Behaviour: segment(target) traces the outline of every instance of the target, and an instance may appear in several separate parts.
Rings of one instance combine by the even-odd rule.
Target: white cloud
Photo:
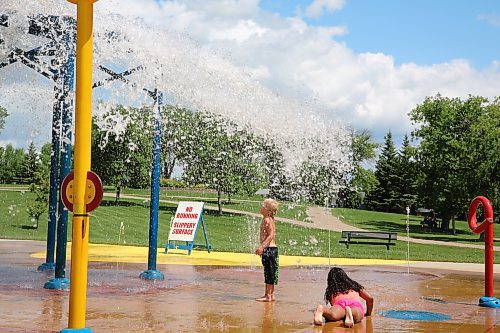
[[[318,18],[323,15],[324,11],[328,11],[332,12],[341,9],[344,5],[346,0],[315,0],[305,9],[305,16],[312,18]]]
[[[241,20],[236,23],[236,25],[227,27],[227,29],[221,29],[213,31],[209,34],[209,39],[213,41],[216,40],[225,40],[234,41],[240,43],[253,37],[261,37],[268,29],[261,27],[253,21],[249,20]]]
[[[243,69],[251,77],[281,95],[314,104],[330,118],[350,122],[355,128],[372,130],[377,138],[381,138],[391,128],[395,136],[409,132],[412,127],[406,114],[426,97],[440,93],[445,96],[466,98],[469,94],[495,97],[500,90],[500,62],[494,62],[487,68],[478,71],[465,59],[451,59],[447,62],[424,66],[411,63],[397,65],[391,55],[376,53],[357,54],[346,45],[335,40],[336,36],[347,33],[347,27],[331,26],[319,27],[310,25],[299,17],[287,18],[259,9],[258,0],[238,1],[223,0],[219,1],[186,0],[165,1],[159,4],[153,0],[107,0],[95,3],[96,15],[102,10],[140,18],[147,23],[187,34],[203,49],[209,49]],[[321,14],[325,10],[336,10],[342,7],[344,1],[314,1],[309,8],[313,14],[316,7]],[[7,139],[3,133],[1,139]]]
[[[481,14],[479,15],[478,16],[478,20],[487,22],[489,24],[496,27],[500,27],[500,15],[496,14]]]
[[[198,8],[186,5],[178,17],[171,16],[164,24],[169,27],[177,27],[186,23],[185,16],[196,16],[201,19],[183,26],[183,30],[199,42],[229,54],[232,61],[249,72],[252,76],[281,94],[306,100],[314,100],[326,105],[330,117],[348,121],[356,127],[370,129],[380,138],[391,128],[396,137],[412,129],[407,113],[428,96],[439,93],[446,96],[466,98],[471,93],[493,98],[500,90],[500,67],[495,63],[481,71],[474,68],[465,60],[457,59],[444,63],[422,66],[411,63],[396,65],[391,55],[370,53],[356,54],[346,44],[335,41],[335,36],[347,33],[347,28],[336,26],[322,27],[312,26],[298,17],[286,18],[274,14],[256,10],[246,12],[248,16],[222,19],[201,13]],[[325,10],[335,10],[341,8],[343,1],[315,1],[310,7]]]
[[[10,144],[11,145],[15,147],[17,147],[18,146],[16,141],[12,140],[0,140],[0,147],[4,147]]]

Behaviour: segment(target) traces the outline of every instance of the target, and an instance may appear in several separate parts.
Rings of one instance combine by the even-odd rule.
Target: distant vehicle
[[[270,192],[270,190],[268,189],[260,189],[254,193],[257,195],[268,196]]]

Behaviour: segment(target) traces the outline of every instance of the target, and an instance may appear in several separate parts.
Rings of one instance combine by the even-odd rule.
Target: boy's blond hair
[[[277,214],[278,210],[278,202],[275,200],[271,198],[268,198],[264,200],[264,203],[266,209],[267,209],[270,215],[270,216],[274,217]]]

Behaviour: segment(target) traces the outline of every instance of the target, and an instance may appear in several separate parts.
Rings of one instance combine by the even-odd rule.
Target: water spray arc
[[[69,289],[69,280],[66,276],[65,270],[66,266],[67,230],[68,226],[68,210],[64,207],[61,196],[59,196],[58,208],[56,254],[55,277],[44,284],[44,288],[49,289]],[[61,141],[62,147],[60,159],[59,182],[59,188],[65,178],[69,173],[71,168],[72,148],[72,122],[73,98],[65,98],[62,103],[62,112]],[[70,33],[65,33],[63,40],[69,53],[67,60],[63,67],[63,92],[66,96],[70,96],[70,92],[73,90],[74,82],[74,77],[76,33],[76,24],[73,20],[71,27]]]
[[[153,101],[154,124],[153,147],[152,155],[151,178],[150,213],[148,252],[148,268],[140,274],[139,278],[150,280],[163,280],[165,275],[156,269],[158,226],[159,196],[160,171],[161,157],[161,127],[162,119],[163,93],[156,89],[150,90],[146,88],[141,88]],[[130,81],[126,77],[145,67],[140,66],[118,73],[100,64],[99,69],[108,75],[106,79],[94,83],[93,88],[100,87],[113,81],[120,81],[136,88],[137,84]]]
[[[65,247],[63,251],[64,260],[54,263],[54,254],[56,239],[56,221],[58,231],[64,232],[65,225],[67,225],[67,214],[61,213],[63,207],[58,196],[60,180],[66,175],[69,169],[71,152],[71,106],[70,93],[73,83],[73,68],[75,53],[73,45],[75,36],[75,20],[71,17],[65,16],[38,15],[28,17],[29,22],[27,34],[47,38],[49,42],[41,46],[25,51],[16,47],[8,54],[6,62],[0,63],[0,68],[16,63],[20,63],[35,71],[54,82],[55,97],[53,105],[51,151],[49,206],[47,238],[46,262],[38,267],[38,271],[52,270],[56,269],[60,274],[59,278],[64,278],[64,273],[60,273],[65,264]],[[0,26],[9,27],[9,14],[1,14],[0,19]],[[61,140],[65,143],[60,162],[60,148]],[[50,63],[44,62],[40,57],[52,57]],[[59,203],[59,219],[57,219],[58,205]],[[55,289],[60,289],[56,283]],[[0,45],[4,42],[0,38]]]

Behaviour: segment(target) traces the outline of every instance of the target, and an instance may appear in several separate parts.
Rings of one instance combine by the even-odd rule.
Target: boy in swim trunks
[[[260,211],[263,217],[260,226],[260,246],[256,249],[255,254],[261,256],[264,268],[265,290],[264,296],[256,299],[256,301],[265,302],[275,301],[274,287],[278,284],[279,266],[278,248],[275,242],[275,227],[274,218],[278,209],[278,204],[276,200],[268,198],[262,204]]]
[[[351,327],[356,323],[361,322],[364,316],[370,316],[372,312],[374,299],[359,283],[349,278],[345,272],[340,267],[333,267],[328,274],[327,285],[325,293],[325,302],[331,304],[332,308],[327,308],[319,304],[314,314],[313,323],[316,325],[323,325],[323,317],[328,321],[335,321],[344,320],[344,326]],[[360,299],[365,300],[367,308],[366,314]]]

